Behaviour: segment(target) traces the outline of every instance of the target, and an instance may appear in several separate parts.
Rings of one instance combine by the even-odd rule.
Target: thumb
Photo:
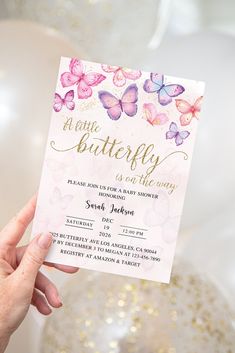
[[[22,275],[23,275],[25,281],[26,281],[30,284],[34,285],[35,280],[39,270],[44,261],[49,249],[52,242],[52,235],[49,233],[44,233],[36,236],[31,242],[28,246],[20,263],[16,271]]]

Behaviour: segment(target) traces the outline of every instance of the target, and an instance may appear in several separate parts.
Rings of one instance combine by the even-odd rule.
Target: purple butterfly
[[[177,146],[181,145],[186,138],[190,135],[190,132],[186,131],[179,131],[176,123],[172,122],[171,123],[169,129],[166,134],[166,139],[171,139],[175,138],[175,142]]]
[[[137,105],[136,103],[138,99],[138,89],[136,84],[130,84],[126,89],[123,94],[121,99],[116,98],[115,96],[110,93],[106,91],[99,91],[98,95],[100,100],[103,105],[104,108],[107,109],[107,113],[109,117],[113,120],[118,120],[123,112],[129,116],[131,117],[135,115],[137,112]]]
[[[69,90],[65,95],[63,99],[58,93],[55,93],[53,109],[57,112],[59,112],[62,108],[64,104],[69,110],[73,110],[75,107],[75,102],[73,101],[74,97],[74,92],[73,90]]]
[[[158,94],[158,100],[160,104],[164,106],[172,102],[172,97],[175,97],[183,93],[185,90],[183,86],[176,84],[169,84],[165,85],[164,82],[164,77],[162,74],[152,73],[150,75],[150,79],[146,80],[143,87],[146,92],[149,93],[157,92]]]

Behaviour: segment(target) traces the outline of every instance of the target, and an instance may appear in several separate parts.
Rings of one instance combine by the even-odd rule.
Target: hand
[[[29,308],[30,304],[34,305],[41,314],[47,315],[51,313],[51,307],[58,308],[62,305],[56,286],[43,274],[39,270],[44,261],[52,242],[52,236],[50,233],[40,234],[35,237],[28,246],[20,247],[16,247],[23,235],[27,227],[33,218],[36,204],[36,195],[26,205],[4,228],[0,233],[0,353],[4,352],[11,335],[17,328],[23,320]],[[47,264],[68,273],[75,273],[78,269],[73,267],[54,264]]]

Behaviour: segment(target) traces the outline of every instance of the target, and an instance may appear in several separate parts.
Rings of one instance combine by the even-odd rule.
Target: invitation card
[[[74,58],[61,57],[60,65],[53,105],[51,121],[45,155],[32,234],[48,231],[53,234],[53,244],[46,261],[56,263],[168,283],[169,281],[189,171],[204,89],[204,83],[155,73],[90,62]]]

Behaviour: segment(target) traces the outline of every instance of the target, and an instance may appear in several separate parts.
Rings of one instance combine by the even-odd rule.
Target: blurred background
[[[60,286],[66,306],[45,320],[32,308],[26,320],[11,340],[7,353],[42,353],[73,353],[78,352],[109,353],[136,352],[153,353],[235,353],[235,301],[235,147],[234,85],[235,75],[235,0],[145,0],[66,0],[35,1],[29,0],[0,0],[0,156],[1,176],[0,199],[0,227],[6,223],[38,188],[58,69],[60,56],[76,56],[83,59],[163,73],[206,82],[206,90],[182,219],[172,280],[169,286],[82,270],[72,278],[45,268],[44,272]],[[21,242],[26,243],[30,235],[30,229]]]

